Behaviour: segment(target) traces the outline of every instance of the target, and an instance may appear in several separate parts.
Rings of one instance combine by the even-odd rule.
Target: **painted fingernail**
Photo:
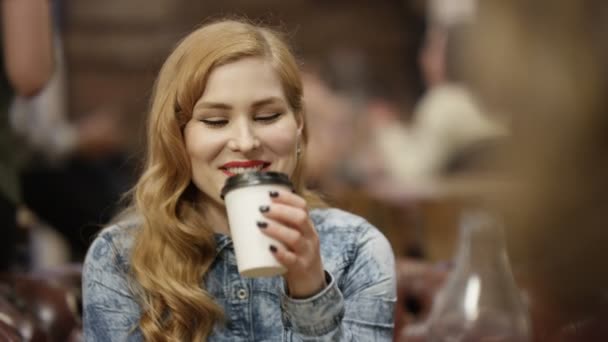
[[[272,253],[276,253],[277,252],[277,248],[273,245],[269,245],[271,246],[269,248]]]
[[[268,226],[267,222],[261,221],[257,221],[257,225],[258,227],[263,229],[267,227]]]
[[[279,196],[279,193],[277,191],[271,190],[273,191],[269,191],[269,196],[273,198],[275,198]]]
[[[297,193],[295,189],[292,189],[291,192],[295,194]]]
[[[265,213],[269,211],[270,209],[271,208],[267,205],[263,205],[259,207],[259,209],[261,213]]]

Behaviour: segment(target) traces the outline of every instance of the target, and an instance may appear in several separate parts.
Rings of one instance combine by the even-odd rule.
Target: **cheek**
[[[223,143],[222,138],[211,132],[204,132],[196,127],[187,127],[184,132],[186,148],[188,154],[193,161],[211,161],[221,150]]]
[[[297,138],[295,129],[289,129],[284,127],[282,128],[277,128],[267,129],[264,133],[264,144],[272,150],[275,154],[279,156],[284,156],[291,155],[295,152],[296,146]]]

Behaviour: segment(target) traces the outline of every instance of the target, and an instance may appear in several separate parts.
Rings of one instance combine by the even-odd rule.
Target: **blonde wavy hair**
[[[302,152],[292,178],[296,191],[306,198],[311,207],[323,206],[322,199],[304,188],[304,156],[308,137],[302,105],[302,85],[298,66],[292,53],[277,32],[242,21],[224,20],[202,26],[184,38],[162,66],[154,88],[147,126],[147,150],[143,173],[131,192],[132,199],[129,210],[141,218],[140,228],[134,230],[134,243],[131,256],[132,287],[136,288],[142,310],[139,326],[145,339],[151,341],[206,340],[216,324],[223,321],[222,308],[214,302],[214,298],[201,286],[204,275],[208,272],[215,257],[215,245],[214,232],[206,222],[197,190],[191,181],[191,167],[184,143],[183,128],[190,119],[195,102],[202,96],[209,75],[216,67],[247,57],[262,57],[271,62],[280,78],[287,101],[303,128],[301,139]]]

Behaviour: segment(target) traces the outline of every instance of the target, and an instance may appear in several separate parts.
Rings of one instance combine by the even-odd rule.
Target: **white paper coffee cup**
[[[286,268],[278,262],[270,250],[271,245],[283,247],[281,243],[263,233],[257,225],[257,221],[268,221],[260,211],[260,206],[268,205],[272,202],[268,193],[272,190],[286,190],[291,191],[292,185],[288,178],[285,174],[274,172],[251,172],[233,176],[227,179],[226,183],[222,190],[222,196],[225,202],[230,229],[231,237],[233,241],[239,273],[248,277],[269,277],[285,273]]]

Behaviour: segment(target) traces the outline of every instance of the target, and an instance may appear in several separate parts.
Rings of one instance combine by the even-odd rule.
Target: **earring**
[[[298,157],[300,156],[302,151],[301,152],[301,148],[300,145],[299,140],[296,145],[296,156]]]

